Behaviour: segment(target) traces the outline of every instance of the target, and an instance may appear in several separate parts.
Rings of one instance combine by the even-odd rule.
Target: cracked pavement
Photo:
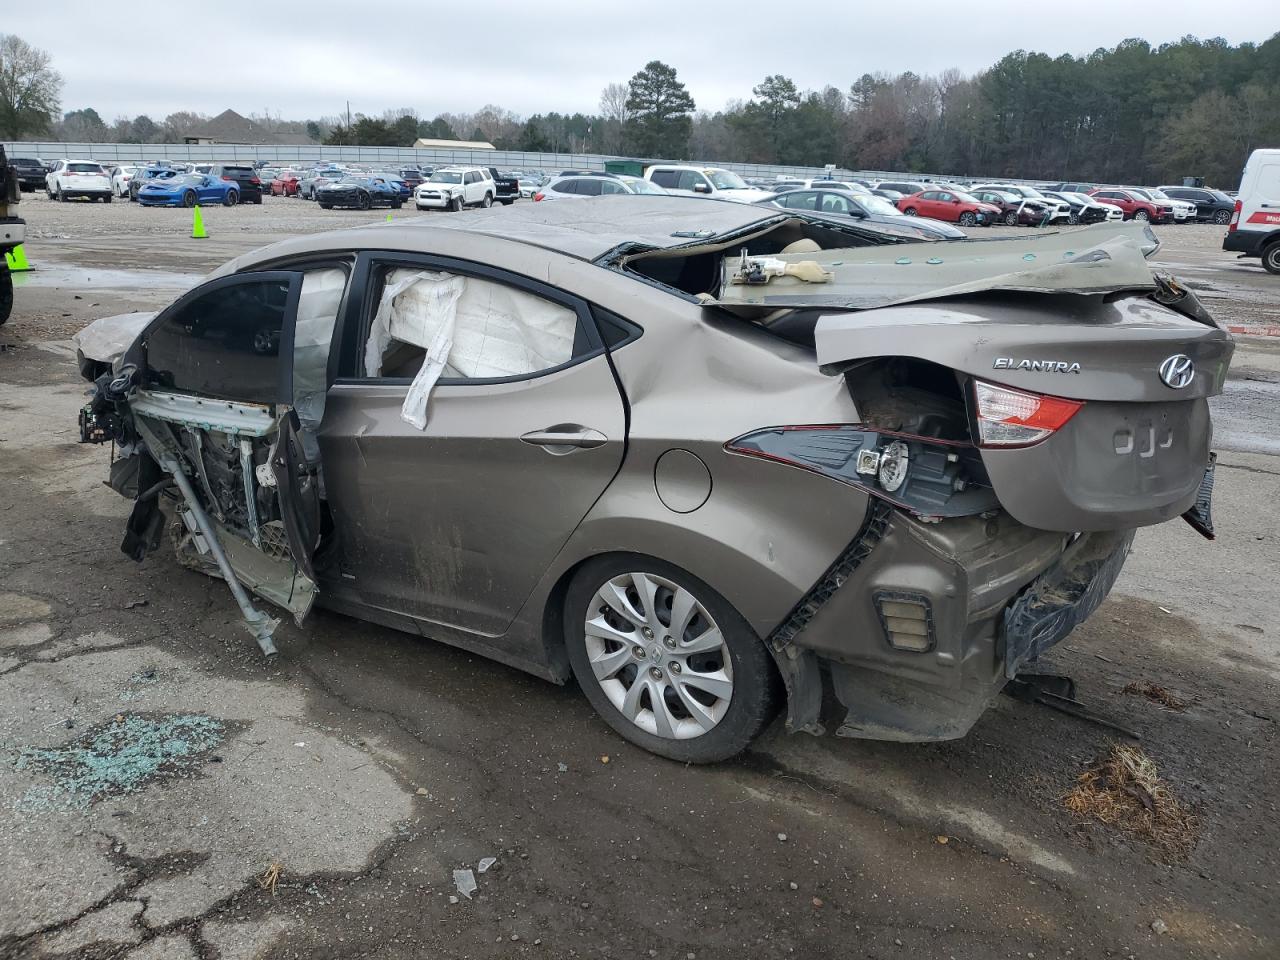
[[[1108,729],[1004,698],[962,742],[911,746],[788,736],[775,725],[741,761],[710,768],[683,767],[645,754],[614,737],[573,688],[561,689],[466,652],[323,611],[279,631],[280,658],[266,664],[241,626],[225,585],[179,566],[163,551],[136,566],[117,551],[129,505],[102,485],[108,451],[75,443],[81,391],[64,337],[89,317],[164,304],[175,292],[162,284],[127,292],[38,284],[19,289],[17,315],[0,333],[0,797],[0,956],[8,960],[504,957],[646,958],[1028,956],[1272,958],[1280,954],[1277,711],[1280,652],[1272,607],[1280,568],[1280,517],[1265,505],[1280,499],[1280,463],[1255,443],[1224,443],[1215,508],[1220,540],[1207,545],[1179,523],[1144,531],[1112,599],[1050,659],[1098,713],[1134,731],[1201,824],[1190,858],[1169,864],[1140,842],[1070,817],[1060,799],[1115,735]],[[60,767],[21,761],[35,750],[62,750],[136,719],[174,733],[160,755],[87,758],[116,788],[86,795]],[[272,234],[275,210],[325,226],[314,207],[268,200],[258,241],[224,236],[213,249],[139,236],[110,253],[115,268],[204,269]],[[106,240],[33,242],[32,260],[75,270],[107,257]],[[1242,341],[1236,367],[1274,380],[1280,363],[1270,344]],[[1138,679],[1161,684],[1193,703],[1181,714],[1120,691]],[[471,900],[457,896],[451,872],[496,856]],[[187,742],[175,717],[216,719],[220,739]],[[1272,426],[1240,409],[1246,429],[1275,442]]]

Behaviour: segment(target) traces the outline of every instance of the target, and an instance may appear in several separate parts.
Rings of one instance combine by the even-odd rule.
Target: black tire
[[[113,196],[109,195],[102,198],[104,203],[109,204],[113,201]]]
[[[1273,241],[1263,249],[1261,256],[1262,265],[1266,271],[1274,275],[1280,275],[1280,241]]]
[[[184,207],[191,208],[195,206],[198,198],[194,191],[186,191],[183,196],[182,202]]]
[[[13,288],[12,277],[8,267],[0,257],[0,326],[4,325],[11,315],[13,303]]]
[[[970,227],[976,226],[977,222],[977,217],[975,213],[967,211],[961,213],[958,221],[961,226]]]
[[[319,201],[319,208],[326,210],[332,209],[332,204],[324,201]]]
[[[1144,222],[1149,222],[1151,218],[1148,212],[1143,209],[1138,209],[1133,215],[1131,219]]]
[[[913,207],[908,207],[902,212],[908,216],[918,216],[918,210]]]
[[[261,194],[255,198],[253,202],[257,205],[261,205],[263,202],[263,198]]]
[[[515,202],[513,197],[512,199],[507,199],[500,201],[504,205],[511,205]]]
[[[484,196],[482,201],[481,206],[486,209],[492,206],[493,201],[493,197],[491,193],[486,192]]]
[[[357,205],[359,210],[369,210],[372,205],[371,197],[366,193],[361,192],[359,195]]]
[[[449,209],[453,212],[460,212],[463,208],[463,202],[461,196],[455,196],[450,200]]]
[[[1068,216],[1068,225],[1078,225],[1080,222],[1080,215],[1073,211]]]
[[[401,209],[403,205],[403,201],[400,199],[394,199],[390,205],[392,209]]]
[[[1229,224],[1232,215],[1232,211],[1224,210],[1221,209],[1214,212],[1212,219],[1212,223],[1219,225],[1225,225]]]
[[[235,190],[229,190],[224,198],[223,205],[231,208],[239,203],[239,193]]]
[[[702,580],[673,565],[657,559],[635,554],[613,554],[588,561],[576,574],[567,591],[564,614],[566,648],[573,673],[581,689],[600,717],[624,738],[653,753],[684,763],[712,763],[728,759],[740,753],[773,719],[782,703],[781,682],[765,645],[731,604]],[[688,739],[664,738],[643,730],[623,716],[608,697],[591,667],[582,626],[595,592],[611,578],[630,572],[646,573],[666,579],[692,592],[715,620],[728,647],[733,676],[733,689],[725,715],[708,731]]]
[[[1006,212],[1003,216],[1003,223],[1009,226],[1017,226],[1019,218],[1017,212],[1012,210]]]
[[[65,194],[62,189],[60,183],[56,191],[56,198],[58,202],[68,202],[69,198]]]

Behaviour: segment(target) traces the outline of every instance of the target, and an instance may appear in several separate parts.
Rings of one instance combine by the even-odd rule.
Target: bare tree
[[[630,90],[629,85],[615,82],[604,86],[600,96],[599,107],[602,115],[606,120],[615,121],[620,125],[624,125],[631,117],[633,111],[628,107],[627,102],[630,96]]]
[[[0,138],[18,139],[27,134],[37,134],[43,132],[59,114],[62,77],[51,67],[51,58],[47,52],[31,46],[19,37],[11,34],[0,34]]]

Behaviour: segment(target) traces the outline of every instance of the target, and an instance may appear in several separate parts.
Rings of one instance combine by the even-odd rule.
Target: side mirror
[[[699,193],[710,193],[711,189],[710,185],[704,182],[693,185],[693,191]]]
[[[954,198],[951,199],[951,203],[955,204],[959,204],[960,200],[957,198],[952,197]]]

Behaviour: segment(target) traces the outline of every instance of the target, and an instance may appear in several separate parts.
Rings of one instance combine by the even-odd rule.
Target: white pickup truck
[[[467,206],[490,207],[498,194],[491,172],[480,167],[445,167],[435,170],[428,179],[418,186],[414,194],[415,204],[418,210],[439,209],[460,210]]]

